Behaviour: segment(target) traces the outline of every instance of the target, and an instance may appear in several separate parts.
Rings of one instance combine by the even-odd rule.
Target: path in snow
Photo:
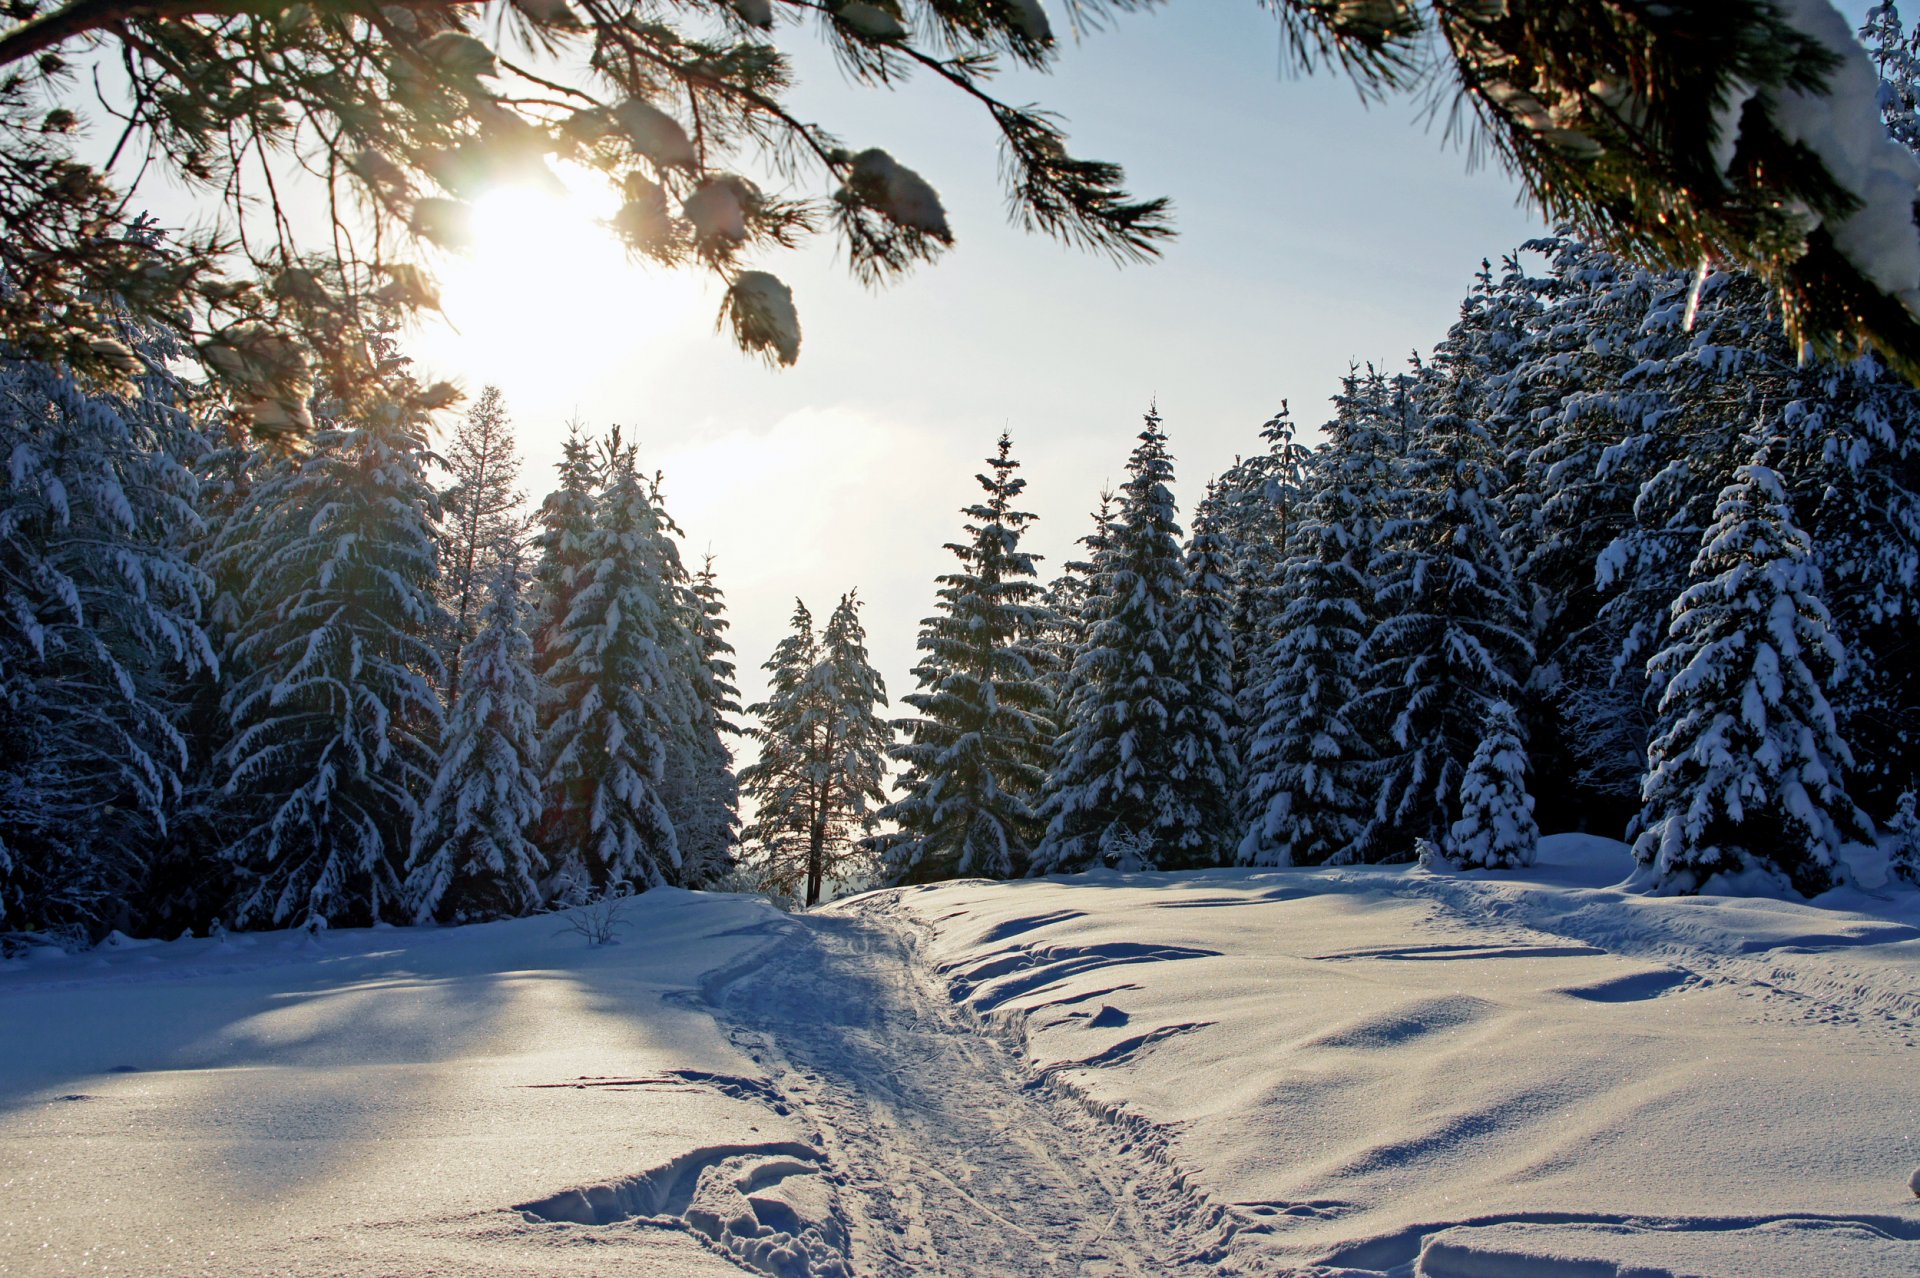
[[[1233,1251],[1229,1218],[1183,1184],[1152,1132],[1104,1119],[1024,1070],[1005,1045],[965,1021],[946,997],[928,985],[911,952],[913,925],[905,918],[865,917],[892,912],[892,898],[881,896],[787,924],[774,944],[708,981],[704,996],[737,1044],[760,1064],[786,1103],[813,1128],[854,1273],[928,1277],[990,1275],[1149,1276],[1254,1273]],[[795,1256],[753,1266],[773,1274],[821,1273],[834,1267]]]

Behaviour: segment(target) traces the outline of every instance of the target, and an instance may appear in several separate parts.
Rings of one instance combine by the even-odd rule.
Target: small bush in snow
[[[569,932],[582,936],[591,947],[618,944],[617,931],[626,924],[622,914],[631,895],[630,885],[624,881],[617,881],[589,895],[584,903],[565,911],[565,925],[561,930],[563,934]]]

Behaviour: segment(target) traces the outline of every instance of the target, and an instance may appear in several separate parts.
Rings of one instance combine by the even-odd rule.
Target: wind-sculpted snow
[[[567,1190],[515,1206],[531,1220],[583,1226],[610,1226],[631,1222],[667,1228],[684,1228],[745,1268],[777,1278],[848,1278],[845,1230],[830,1209],[828,1195],[817,1182],[823,1155],[808,1144],[774,1142],[760,1145],[728,1145],[698,1148],[636,1176]]]
[[[1182,1183],[1228,1211],[1235,1262],[1250,1269],[1346,1278],[1871,1278],[1920,1272],[1920,1201],[1905,1185],[1920,1159],[1920,1082],[1912,1058],[1920,997],[1920,893],[1847,889],[1813,904],[1744,898],[1651,898],[1618,887],[1633,867],[1619,843],[1567,835],[1542,841],[1540,865],[1517,873],[1438,874],[1408,866],[1090,875],[884,894],[839,909],[901,912],[926,930],[922,958],[985,1032],[1002,1036],[1050,1090],[1133,1132]]]

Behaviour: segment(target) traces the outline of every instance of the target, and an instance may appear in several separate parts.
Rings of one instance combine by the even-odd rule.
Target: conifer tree
[[[1243,761],[1251,754],[1252,732],[1261,718],[1260,693],[1271,673],[1260,666],[1274,639],[1273,626],[1285,601],[1278,591],[1286,558],[1305,502],[1306,473],[1312,453],[1298,442],[1287,403],[1260,428],[1267,451],[1235,462],[1219,479],[1196,510],[1195,524],[1208,523],[1228,549],[1228,576],[1233,604],[1231,631],[1233,643],[1232,685],[1237,696],[1235,750]]]
[[[1852,756],[1837,732],[1827,693],[1844,657],[1821,598],[1821,579],[1805,535],[1792,523],[1780,477],[1764,464],[1748,464],[1724,488],[1691,570],[1691,583],[1674,603],[1668,644],[1648,665],[1660,694],[1658,730],[1650,748],[1635,854],[1651,887],[1662,892],[1697,893],[1713,875],[1758,870],[1812,896],[1834,884],[1841,843],[1862,836],[1868,826],[1847,795],[1843,776]]]
[[[175,722],[174,690],[217,667],[214,648],[201,624],[207,581],[185,552],[198,527],[193,472],[209,446],[185,410],[186,394],[170,367],[182,356],[181,342],[168,331],[123,321],[118,328],[134,372],[133,394],[102,393],[62,366],[0,358],[0,540],[0,933],[72,927],[95,933],[158,913],[150,882],[151,861],[173,821],[191,758]]]
[[[762,724],[753,734],[761,746],[760,758],[740,773],[742,791],[754,804],[756,818],[742,836],[760,852],[762,874],[770,887],[809,906],[818,904],[828,881],[862,855],[861,835],[870,832],[884,798],[885,759],[892,732],[876,712],[886,704],[884,685],[868,661],[855,592],[842,597],[823,634],[815,635],[810,612],[797,599],[792,632],[777,646],[765,667],[771,675],[768,699],[749,708]]]
[[[1174,471],[1157,411],[1150,410],[1129,463],[1129,474],[1087,605],[1088,636],[1072,670],[1073,689],[1041,808],[1049,826],[1032,860],[1035,873],[1081,870],[1122,849],[1149,865],[1171,856],[1187,840],[1186,806],[1174,783],[1173,714],[1189,697],[1172,652],[1182,616],[1185,588],[1176,510],[1170,487]]]
[[[877,841],[892,881],[923,882],[966,875],[1008,878],[1023,873],[1040,828],[1036,810],[1054,732],[1042,635],[1051,618],[1041,601],[1033,557],[1019,543],[1033,516],[1014,507],[1025,487],[1004,432],[987,473],[976,477],[986,496],[964,510],[969,541],[947,545],[962,566],[938,579],[938,612],[921,623],[917,691],[902,698],[919,716],[895,723],[907,738],[891,752],[905,766],[900,797],[879,812],[880,819],[896,822],[899,832]]]
[[[448,645],[449,701],[459,697],[462,652],[479,627],[478,616],[505,560],[516,556],[524,525],[519,510],[524,496],[516,487],[520,465],[505,400],[498,386],[488,385],[472,403],[446,449],[445,462],[452,481],[442,494],[440,599],[452,622]]]
[[[1235,684],[1234,596],[1227,543],[1207,519],[1198,517],[1185,555],[1185,587],[1173,650],[1174,668],[1186,692],[1172,715],[1170,750],[1173,761],[1171,777],[1183,808],[1173,824],[1175,832],[1165,863],[1166,869],[1214,865],[1225,861],[1237,836],[1235,804],[1240,792],[1240,764],[1235,742],[1241,737]]]
[[[1445,848],[1448,858],[1461,868],[1480,869],[1522,868],[1534,863],[1539,835],[1534,816],[1534,800],[1526,790],[1527,761],[1517,712],[1504,700],[1490,707],[1486,732],[1467,767],[1459,793],[1460,817],[1452,825]]]
[[[1915,811],[1920,798],[1914,791],[1908,791],[1901,795],[1887,824],[1886,833],[1892,844],[1889,867],[1892,879],[1920,887],[1920,812]]]
[[[547,871],[547,857],[532,841],[544,808],[538,718],[541,686],[531,667],[532,645],[525,631],[519,564],[510,558],[494,567],[494,581],[477,617],[479,629],[462,651],[463,689],[449,716],[437,774],[425,797],[413,834],[406,890],[410,910],[418,923],[437,917],[460,922],[529,914],[544,904],[540,885]]]
[[[591,447],[577,423],[571,423],[558,468],[559,486],[542,500],[532,545],[536,553],[531,594],[533,620],[530,632],[534,640],[535,670],[544,677],[559,657],[558,634],[572,608],[580,573],[587,560],[587,542],[593,531],[598,480]]]
[[[1267,865],[1317,864],[1341,856],[1354,846],[1373,808],[1373,791],[1363,776],[1372,745],[1353,719],[1362,678],[1358,652],[1372,628],[1377,591],[1370,569],[1395,484],[1397,453],[1391,430],[1386,379],[1371,368],[1364,374],[1350,370],[1307,476],[1308,497],[1284,564],[1278,598],[1284,601],[1271,628],[1274,638],[1261,663],[1266,682],[1256,693],[1261,716],[1251,734],[1246,806],[1249,819],[1237,853],[1241,863]]]
[[[554,852],[554,895],[564,898],[624,886],[636,892],[667,883],[682,865],[677,838],[661,793],[674,700],[682,692],[670,660],[682,619],[668,603],[673,566],[662,560],[658,507],[638,471],[634,453],[615,439],[608,452],[607,483],[595,502],[592,526],[578,542],[579,564],[542,601],[571,597],[569,611],[553,628],[549,680],[555,712],[543,735],[550,810],[544,842]],[[573,551],[563,522],[555,564]]]
[[[1465,772],[1484,729],[1490,705],[1515,698],[1532,660],[1532,647],[1495,499],[1502,485],[1480,422],[1449,414],[1429,421],[1424,438],[1402,465],[1404,487],[1389,500],[1406,514],[1383,525],[1371,570],[1382,612],[1360,651],[1361,685],[1353,713],[1380,731],[1371,772],[1375,796],[1373,817],[1348,855],[1367,861],[1404,859],[1416,838],[1444,842]]]
[[[275,459],[222,533],[214,563],[243,584],[225,702],[234,733],[217,761],[239,833],[228,851],[242,879],[233,914],[237,922],[363,924],[400,915],[401,876],[419,803],[435,776],[442,711],[433,683],[443,675],[436,643],[446,624],[435,596],[435,495],[428,480],[424,421],[394,410],[322,430],[307,455]]]
[[[732,717],[741,713],[734,677],[733,647],[726,639],[725,599],[718,584],[711,554],[680,596],[687,615],[680,649],[682,689],[681,709],[673,721],[662,796],[673,821],[681,853],[681,865],[677,881],[681,886],[704,887],[723,879],[732,868],[738,833],[738,784],[727,739],[741,731]]]
[[[1089,630],[1088,621],[1099,586],[1102,559],[1109,545],[1115,506],[1114,493],[1104,488],[1091,518],[1092,530],[1077,541],[1087,549],[1087,558],[1065,562],[1062,573],[1047,584],[1043,599],[1046,610],[1039,642],[1048,656],[1043,682],[1048,691],[1051,716],[1057,731],[1065,726],[1069,703],[1077,694],[1072,672],[1077,656],[1085,644]]]

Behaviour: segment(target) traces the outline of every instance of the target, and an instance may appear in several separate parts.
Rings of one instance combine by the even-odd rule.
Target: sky
[[[1235,454],[1259,449],[1258,428],[1286,400],[1310,437],[1350,360],[1396,363],[1443,337],[1483,255],[1496,258],[1544,229],[1504,172],[1470,163],[1410,97],[1366,107],[1344,79],[1282,74],[1278,30],[1271,15],[1247,0],[1129,15],[1067,47],[1054,75],[1006,76],[998,91],[1065,114],[1074,153],[1124,163],[1132,192],[1172,197],[1179,237],[1155,264],[1122,266],[1008,225],[990,121],[957,94],[920,81],[890,92],[849,87],[806,32],[781,33],[801,59],[795,107],[857,147],[881,145],[941,191],[958,243],[943,260],[875,293],[854,282],[828,240],[759,262],[793,285],[805,336],[797,366],[778,371],[743,356],[714,326],[719,289],[703,279],[628,264],[581,207],[513,195],[489,204],[477,258],[446,272],[445,315],[408,339],[424,374],[502,387],[515,420],[530,499],[547,491],[569,419],[598,431],[618,422],[657,470],[693,558],[711,550],[728,599],[746,699],[762,694],[761,664],[786,629],[796,595],[823,618],[843,591],[859,588],[874,659],[894,698],[912,689],[913,642],[978,486],[974,478],[1003,428],[1012,433],[1045,577],[1070,555],[1103,484],[1119,482],[1144,411],[1157,402],[1178,462],[1183,513]]]
[[[1119,483],[1144,411],[1157,402],[1177,461],[1183,514],[1235,455],[1259,449],[1258,429],[1285,401],[1310,442],[1350,361],[1395,365],[1444,337],[1479,265],[1548,230],[1497,166],[1475,165],[1416,96],[1365,105],[1343,77],[1285,72],[1276,21],[1253,0],[1209,0],[1127,15],[1067,46],[1053,74],[1007,75],[999,94],[1064,114],[1074,154],[1124,163],[1133,193],[1171,197],[1179,236],[1155,264],[1122,266],[1008,225],[989,120],[960,95],[928,81],[886,91],[850,87],[807,31],[781,30],[800,72],[792,105],[855,147],[882,146],[941,192],[958,244],[943,260],[877,292],[855,283],[825,236],[806,250],[757,261],[793,286],[805,336],[797,366],[777,371],[744,356],[715,327],[719,287],[701,278],[631,264],[592,219],[612,211],[588,199],[548,202],[508,195],[482,211],[492,228],[476,257],[446,273],[445,316],[410,338],[425,374],[502,387],[515,419],[531,501],[548,490],[568,420],[598,431],[618,422],[657,470],[694,560],[711,550],[729,605],[746,703],[764,693],[762,664],[786,629],[798,596],[822,619],[844,590],[859,588],[874,661],[894,698],[913,689],[914,642],[978,486],[975,479],[1002,429],[1012,432],[1044,578],[1073,554],[1102,485]],[[1868,0],[1837,5],[1857,28]]]

